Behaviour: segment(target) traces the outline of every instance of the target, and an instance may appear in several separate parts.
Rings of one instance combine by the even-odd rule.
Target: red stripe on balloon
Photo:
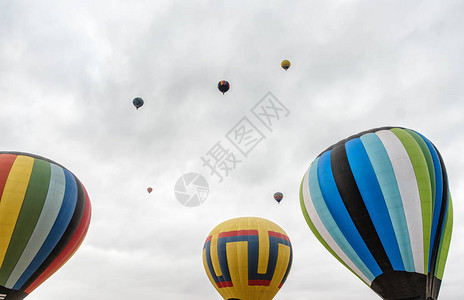
[[[219,234],[219,238],[226,237],[239,236],[254,235],[258,235],[258,230],[239,230],[237,231],[222,232]]]
[[[251,286],[269,286],[271,281],[269,280],[248,280],[248,285]]]
[[[231,281],[226,281],[222,282],[218,282],[217,284],[218,288],[228,287],[232,287],[233,285]]]
[[[285,235],[281,233],[270,231],[268,232],[269,236],[280,238],[285,240],[290,241],[288,237]]]
[[[84,213],[78,228],[73,236],[67,245],[63,250],[44,272],[25,290],[26,293],[30,293],[46,280],[67,262],[70,258],[77,250],[83,241],[85,237],[89,227],[91,216],[91,206],[89,197],[84,187],[86,201]]]
[[[0,200],[3,193],[4,188],[12,166],[17,156],[18,155],[7,154],[3,154],[1,155],[0,156]]]

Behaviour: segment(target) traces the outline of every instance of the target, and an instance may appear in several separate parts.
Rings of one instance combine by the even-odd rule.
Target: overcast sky
[[[306,170],[317,155],[335,142],[366,129],[389,125],[406,127],[419,131],[432,141],[440,151],[446,164],[454,203],[454,230],[439,299],[462,299],[464,236],[464,173],[464,70],[464,1],[440,1],[288,1],[261,0],[167,1],[35,1],[1,0],[0,5],[0,149],[34,153],[51,159],[70,169],[86,186],[92,203],[92,221],[84,243],[66,265],[30,295],[28,300],[127,299],[211,300],[220,298],[204,272],[201,256],[203,244],[209,232],[226,219],[243,216],[264,217],[280,225],[288,234],[292,242],[294,254],[293,266],[286,283],[275,298],[279,300],[302,299],[379,299],[377,295],[337,261],[316,239],[306,224],[299,205],[299,184]],[[206,201],[198,207],[185,207],[176,200],[174,186],[179,177],[188,172],[200,173],[207,180],[210,190]],[[245,116],[265,137],[244,157],[225,136]],[[241,160],[221,182],[201,161],[218,142]],[[269,91],[289,111],[267,129],[250,111]],[[217,82],[224,79],[231,83],[230,91],[223,96],[217,89]],[[145,100],[145,105],[136,111],[131,100],[138,96]],[[277,190],[286,195],[279,206],[271,197]],[[291,67],[286,73],[279,65],[283,59],[291,60]],[[145,190],[149,186],[154,187],[151,195]]]

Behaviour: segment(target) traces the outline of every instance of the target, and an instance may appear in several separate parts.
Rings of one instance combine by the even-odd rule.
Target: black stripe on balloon
[[[85,210],[86,196],[82,183],[74,176],[78,189],[78,196],[75,209],[70,221],[63,235],[55,247],[49,255],[35,272],[31,276],[22,287],[21,290],[24,290],[36,280],[51,264],[60,254],[65,248],[71,240],[79,225],[80,224]]]
[[[374,226],[356,183],[350,167],[344,143],[333,148],[331,154],[331,165],[333,174],[338,190],[348,212],[362,238],[379,266],[384,273],[393,270],[392,266]]]
[[[434,299],[438,298],[439,286],[435,288],[434,284],[436,284],[436,280],[434,280],[434,276],[437,265],[439,247],[441,239],[441,235],[443,230],[445,214],[448,206],[449,195],[447,174],[444,162],[441,155],[436,147],[432,144],[439,158],[440,163],[442,172],[443,184],[442,202],[441,204],[439,217],[438,224],[433,246],[432,247],[432,251],[430,265],[430,272],[428,275],[428,280],[427,284],[429,289],[429,292]]]

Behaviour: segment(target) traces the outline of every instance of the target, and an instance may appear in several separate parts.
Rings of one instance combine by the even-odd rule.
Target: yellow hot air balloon
[[[281,287],[289,274],[292,262],[292,248],[290,240],[284,230],[276,224],[266,219],[254,217],[244,217],[228,220],[215,227],[208,236],[203,247],[203,262],[205,270],[210,281],[222,297],[227,300],[239,299],[244,300],[272,300]]]
[[[286,60],[283,60],[281,63],[281,67],[287,71],[289,68],[291,64],[290,61]]]

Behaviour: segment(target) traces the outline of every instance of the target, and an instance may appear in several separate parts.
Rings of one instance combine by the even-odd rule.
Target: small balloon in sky
[[[274,194],[274,198],[279,204],[280,202],[283,198],[283,193],[279,192],[277,192]]]
[[[153,189],[152,187],[148,187],[147,190],[148,193],[150,193],[154,190]]]
[[[133,99],[133,104],[136,108],[137,109],[143,106],[144,102],[142,98],[138,97],[137,97]]]
[[[281,63],[281,67],[286,71],[288,70],[291,64],[290,61],[286,60],[283,60]]]
[[[218,83],[218,87],[219,91],[223,93],[223,94],[229,90],[230,86],[229,82],[228,82],[224,80],[223,80]]]

